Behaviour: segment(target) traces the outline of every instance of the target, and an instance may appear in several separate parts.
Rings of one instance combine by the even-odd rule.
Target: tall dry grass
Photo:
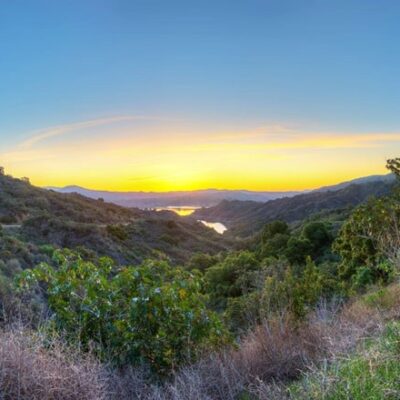
[[[234,400],[246,392],[256,392],[258,387],[263,384],[275,381],[285,381],[297,377],[310,363],[317,362],[322,356],[324,346],[321,341],[319,332],[308,325],[296,326],[290,318],[280,318],[263,324],[245,338],[237,349],[230,349],[217,354],[212,354],[204,358],[197,363],[183,368],[174,375],[172,380],[161,387],[143,385],[143,380],[138,379],[138,370],[130,370],[124,377],[118,376],[114,385],[122,388],[115,398],[123,399],[134,398],[150,400]],[[121,385],[121,380],[126,383]],[[133,392],[136,397],[132,397]]]
[[[107,398],[107,380],[102,366],[89,356],[84,356],[75,350],[65,347],[61,341],[48,339],[39,334],[22,329],[14,329],[0,332],[0,398],[6,400],[102,400]]]
[[[305,371],[316,369],[320,364],[325,365],[332,360],[348,355],[361,340],[378,334],[383,330],[386,320],[400,317],[400,285],[393,286],[344,305],[337,302],[322,302],[306,321],[299,325],[288,317],[276,318],[261,325],[246,336],[236,347],[206,356],[195,364],[184,367],[173,374],[170,380],[161,384],[153,381],[149,372],[142,368],[128,368],[122,371],[116,371],[101,364],[89,355],[84,355],[56,340],[50,340],[42,335],[21,329],[14,329],[0,332],[0,398],[6,400],[133,400],[237,400],[246,393],[260,400],[277,400],[286,399],[285,383],[299,377]]]

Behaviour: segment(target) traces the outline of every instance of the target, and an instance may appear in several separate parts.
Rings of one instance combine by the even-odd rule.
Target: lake
[[[201,220],[198,220],[206,226],[215,230],[217,233],[222,234],[227,230],[226,226],[221,223],[217,222],[209,222]]]
[[[181,207],[169,206],[168,207],[158,208],[156,208],[156,211],[162,211],[166,210],[168,211],[172,211],[181,216],[186,216],[190,215],[196,210],[200,208],[201,207],[180,206]],[[226,226],[219,222],[210,222],[202,220],[198,220],[206,226],[215,230],[217,233],[222,234],[227,230]]]
[[[181,216],[186,216],[190,215],[196,210],[200,208],[200,207],[180,206],[179,207],[173,206],[169,206],[167,207],[163,207],[157,208],[154,210],[159,211],[163,211],[167,210],[168,211],[172,211]]]

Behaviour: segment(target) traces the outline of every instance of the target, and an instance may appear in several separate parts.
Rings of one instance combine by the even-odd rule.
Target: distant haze
[[[90,198],[97,199],[101,198],[105,201],[128,207],[149,208],[159,208],[174,207],[178,208],[191,207],[210,207],[219,203],[223,200],[234,200],[264,202],[285,197],[291,197],[304,192],[294,191],[258,191],[236,190],[219,190],[215,189],[188,191],[158,192],[117,192],[87,189],[82,187],[72,185],[61,188],[50,187],[46,188],[48,189],[63,193],[77,193]],[[387,181],[395,179],[389,174],[387,175],[374,175],[340,183],[336,185],[323,187],[315,191],[339,190],[353,183],[362,183],[376,181]]]

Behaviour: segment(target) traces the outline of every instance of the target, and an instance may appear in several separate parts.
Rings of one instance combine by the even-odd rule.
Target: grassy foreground
[[[343,360],[337,361],[332,364],[305,376],[301,382],[289,387],[290,398],[294,399],[337,400],[363,400],[400,399],[400,323],[396,321],[388,324],[383,334],[374,341],[366,341],[363,345],[361,350]]]
[[[161,383],[153,382],[143,369],[137,368],[116,371],[87,354],[66,346],[61,339],[50,338],[44,333],[14,329],[0,332],[0,390],[3,399],[36,399],[47,400],[70,399],[93,399],[194,400],[343,400],[347,399],[358,400],[400,399],[400,285],[395,284],[388,287],[374,290],[343,305],[321,303],[302,326],[294,328],[291,319],[285,317],[266,322],[247,335],[236,349],[226,350],[206,356],[197,363],[176,370],[168,381]]]

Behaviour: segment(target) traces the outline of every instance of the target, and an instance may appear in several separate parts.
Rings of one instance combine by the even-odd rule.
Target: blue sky
[[[204,1],[140,1],[98,0],[72,1],[14,0],[3,2],[0,13],[0,154],[13,152],[31,137],[54,126],[131,116],[157,120],[157,131],[164,129],[170,136],[180,120],[194,140],[202,135],[209,137],[213,132],[254,130],[261,126],[285,126],[303,133],[352,135],[400,132],[400,50],[400,1],[347,0],[273,1],[266,0]],[[376,166],[400,147],[396,138],[388,146],[377,144]],[[27,166],[11,158],[5,164],[22,175]],[[131,139],[148,131],[136,122],[131,128]],[[79,127],[95,141],[103,131]],[[109,126],[106,135],[118,135],[117,127]],[[79,141],[79,133],[62,139]],[[40,182],[46,181],[42,170]],[[59,152],[63,144],[59,137]]]

